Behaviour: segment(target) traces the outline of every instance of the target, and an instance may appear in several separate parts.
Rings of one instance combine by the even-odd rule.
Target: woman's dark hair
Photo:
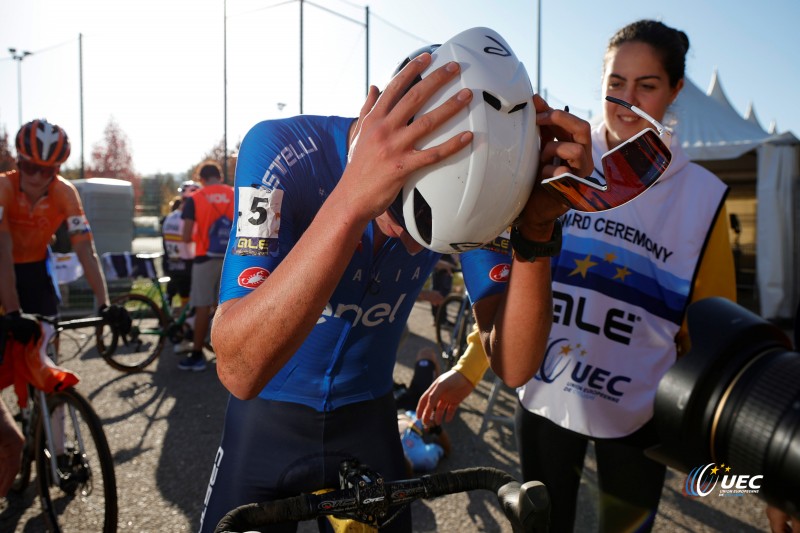
[[[628,42],[640,42],[648,44],[660,54],[663,65],[668,75],[670,86],[675,87],[680,80],[684,78],[685,72],[685,57],[689,47],[689,38],[683,31],[677,30],[657,21],[651,20],[639,20],[620,29],[610,39],[607,47],[606,56],[613,50]]]

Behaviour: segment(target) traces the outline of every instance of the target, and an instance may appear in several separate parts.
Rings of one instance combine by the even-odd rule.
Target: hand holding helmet
[[[363,214],[371,219],[383,213],[395,197],[410,173],[444,159],[465,147],[472,140],[472,135],[463,131],[452,133],[449,137],[422,149],[417,148],[421,138],[447,121],[469,102],[472,94],[468,91],[459,92],[427,113],[424,118],[414,122],[410,120],[438,89],[458,75],[459,66],[452,62],[435,69],[421,82],[412,83],[430,64],[430,55],[424,54],[411,61],[390,81],[383,93],[372,87],[352,133],[347,166],[338,187],[350,198],[349,204],[368,210]]]
[[[576,172],[581,175],[591,171],[593,167],[590,124],[566,111],[552,109],[541,96],[535,95],[533,101],[537,113],[536,118],[541,134],[541,156],[539,170],[540,179],[526,203],[518,222],[529,239],[540,241],[547,241],[551,232],[553,220],[567,211],[568,206],[561,202],[559,198],[544,191],[539,182],[544,179],[567,172]]]
[[[440,46],[431,46],[433,60],[431,68],[454,61],[460,63],[462,75],[451,80],[420,108],[412,120],[419,120],[429,110],[466,88],[472,91],[473,99],[441,128],[428,132],[418,146],[424,149],[459,131],[472,131],[475,137],[468,149],[412,174],[403,188],[402,194],[390,208],[390,213],[418,243],[432,250],[444,253],[457,253],[481,246],[505,230],[520,213],[534,185],[538,159],[538,133],[531,99],[533,94],[526,71],[502,37],[489,28],[474,28],[460,33]],[[425,71],[421,80],[430,75]]]

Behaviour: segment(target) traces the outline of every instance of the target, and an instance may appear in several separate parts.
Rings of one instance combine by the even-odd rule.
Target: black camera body
[[[796,517],[800,517],[800,353],[793,351],[790,340],[779,328],[740,306],[724,298],[709,298],[692,303],[688,309],[688,325],[692,347],[661,379],[655,399],[654,418],[661,445],[646,451],[651,458],[686,473],[697,471],[698,467],[711,463],[729,465],[738,473],[761,477],[756,493],[760,498]]]

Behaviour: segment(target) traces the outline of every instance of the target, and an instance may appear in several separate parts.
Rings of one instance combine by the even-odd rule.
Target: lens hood
[[[678,360],[660,381],[655,400],[654,417],[661,445],[648,451],[648,455],[663,463],[683,471],[712,460],[711,437],[715,412],[726,391],[742,369],[759,357],[773,349],[791,350],[791,343],[787,336],[777,327],[751,312],[724,298],[714,297],[697,301],[689,306],[687,316],[691,347],[690,351]]]
[[[712,463],[726,466],[726,473],[733,467],[735,479],[754,477],[764,480],[756,491],[759,497],[795,516],[800,516],[800,353],[793,351],[789,338],[776,326],[730,301],[722,298],[708,298],[690,305],[687,314],[692,348],[661,378],[655,399],[654,420],[661,444],[645,452],[653,459],[687,473],[700,466]]]

